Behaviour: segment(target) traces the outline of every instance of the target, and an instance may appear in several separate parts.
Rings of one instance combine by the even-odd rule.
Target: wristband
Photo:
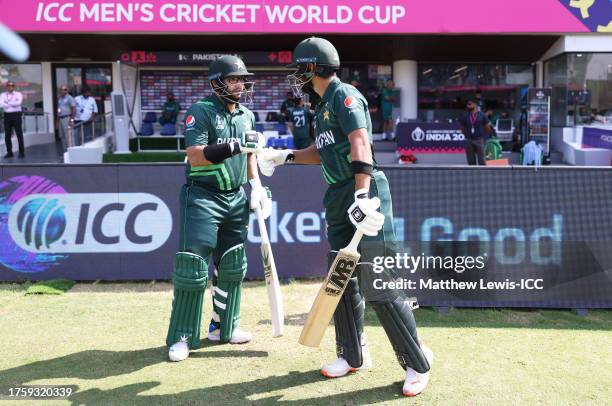
[[[369,190],[365,188],[363,188],[355,191],[354,195],[355,199],[369,198]]]
[[[373,165],[362,161],[352,161],[351,163],[351,167],[353,174],[363,174],[370,175],[371,177],[373,170]]]
[[[233,156],[241,153],[240,145],[237,141],[233,143],[224,143],[209,145],[204,148],[203,152],[205,159],[214,164],[220,163],[224,160]]]

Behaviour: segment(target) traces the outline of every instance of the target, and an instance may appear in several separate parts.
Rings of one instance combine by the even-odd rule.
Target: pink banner
[[[21,32],[149,32],[264,33],[497,33],[547,33],[590,32],[588,28],[576,18],[568,8],[570,3],[557,0],[472,0],[468,2],[452,0],[222,0],[130,1],[126,0],[72,1],[0,0],[1,20],[12,29]]]

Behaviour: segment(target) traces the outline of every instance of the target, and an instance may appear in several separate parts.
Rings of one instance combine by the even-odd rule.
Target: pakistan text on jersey
[[[217,144],[224,143],[230,143],[237,142],[241,142],[241,139],[232,137],[233,138],[221,138],[217,139]]]
[[[331,130],[328,130],[318,134],[316,138],[316,145],[317,149],[321,149],[329,145],[335,144],[335,139],[333,134]]]

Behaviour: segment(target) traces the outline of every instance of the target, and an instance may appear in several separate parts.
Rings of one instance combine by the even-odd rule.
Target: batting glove
[[[264,219],[267,219],[270,215],[272,211],[272,203],[271,194],[270,190],[266,187],[262,186],[260,179],[249,179],[249,184],[251,185],[250,204],[250,208],[254,210],[259,207],[261,209]]]
[[[277,150],[269,148],[264,148],[257,156],[259,168],[262,174],[269,177],[273,175],[275,168],[288,162],[293,162],[293,150]]]
[[[376,210],[380,207],[380,199],[377,197],[369,198],[369,193],[367,189],[360,189],[355,192],[355,202],[348,208],[348,213],[350,220],[357,229],[367,236],[376,236],[384,223],[384,215]]]

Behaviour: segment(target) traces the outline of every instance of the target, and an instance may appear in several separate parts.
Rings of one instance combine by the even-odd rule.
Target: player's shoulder
[[[333,101],[334,105],[339,106],[343,105],[348,108],[352,108],[360,102],[367,106],[367,102],[364,96],[355,87],[350,84],[341,82],[336,89],[333,97]]]

